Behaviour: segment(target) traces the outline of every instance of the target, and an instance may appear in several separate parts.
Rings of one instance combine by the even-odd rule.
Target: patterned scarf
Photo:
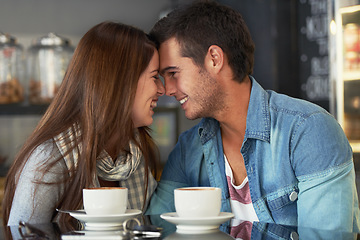
[[[97,175],[103,179],[109,181],[122,181],[127,179],[135,172],[143,158],[142,154],[138,146],[137,146],[132,142],[130,142],[129,147],[130,153],[123,153],[118,156],[114,162],[107,152],[104,149],[97,158],[97,164],[96,162],[97,171]],[[70,128],[66,131],[54,137],[55,142],[61,153],[69,170],[77,166],[77,163],[79,155],[79,149],[81,152],[81,145],[74,147],[75,141],[73,141],[79,137],[81,133],[79,127],[75,127],[75,132]],[[68,154],[66,154],[70,148],[74,149]],[[94,185],[96,185],[97,179],[94,179]]]

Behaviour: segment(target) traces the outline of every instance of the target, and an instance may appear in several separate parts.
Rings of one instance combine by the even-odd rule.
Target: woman
[[[74,53],[58,93],[37,126],[20,151],[8,173],[5,189],[3,216],[4,225],[17,225],[22,220],[31,223],[45,223],[53,221],[65,222],[72,218],[67,214],[59,214],[55,209],[82,209],[82,189],[87,187],[110,186],[124,186],[129,188],[129,209],[145,209],[156,184],[151,171],[155,171],[155,160],[158,156],[156,147],[150,135],[148,126],[153,122],[152,115],[159,96],[164,95],[164,87],[158,77],[159,57],[155,46],[144,32],[133,27],[111,22],[104,22],[93,27],[81,39]]]

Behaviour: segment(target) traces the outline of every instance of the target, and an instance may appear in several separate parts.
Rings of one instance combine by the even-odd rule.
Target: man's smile
[[[188,101],[189,97],[187,96],[185,97],[184,98],[179,100],[179,101],[181,105]]]

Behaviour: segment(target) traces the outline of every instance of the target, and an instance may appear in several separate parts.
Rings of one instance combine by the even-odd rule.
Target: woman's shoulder
[[[29,157],[29,158],[27,162],[28,167],[39,167],[39,165],[48,164],[54,163],[54,162],[58,160],[61,154],[60,153],[54,141],[52,139],[44,142],[35,148]],[[59,162],[64,162],[62,161],[61,161]]]

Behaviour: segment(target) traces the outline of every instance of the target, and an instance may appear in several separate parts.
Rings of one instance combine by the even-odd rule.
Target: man
[[[152,198],[148,214],[156,214],[175,211],[173,201],[173,190],[178,187],[195,186],[213,186],[222,188],[222,212],[234,212],[237,219],[347,231],[358,231],[360,226],[358,201],[355,183],[355,174],[351,148],[340,126],[328,112],[314,104],[270,91],[265,91],[251,75],[254,61],[254,45],[246,25],[239,13],[227,7],[211,2],[196,2],[189,6],[175,10],[156,24],[150,34],[158,41],[160,57],[160,72],[165,80],[167,95],[175,97],[180,103],[188,119],[203,118],[200,123],[181,135],[175,148],[169,156],[156,192]]]

